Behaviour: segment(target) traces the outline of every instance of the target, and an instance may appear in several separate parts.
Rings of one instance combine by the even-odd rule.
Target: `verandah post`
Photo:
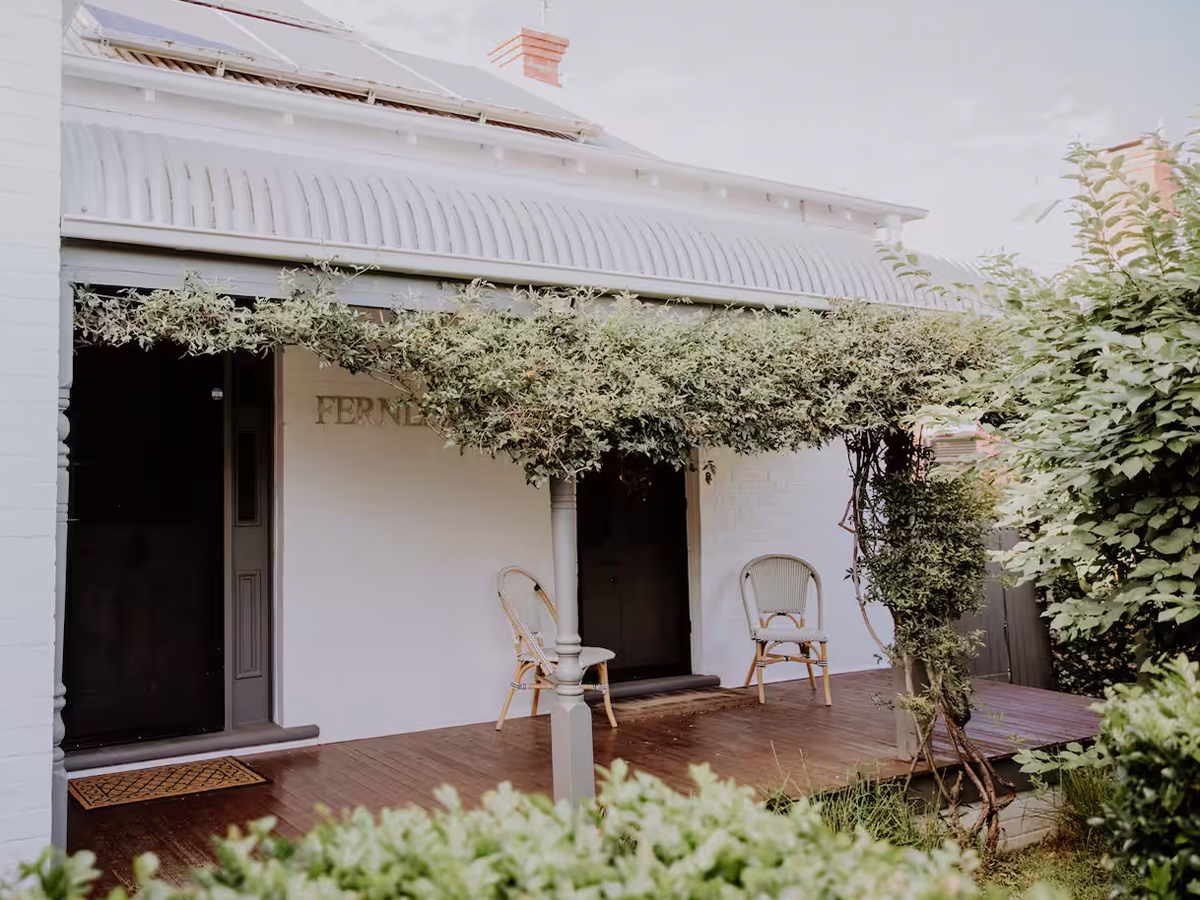
[[[59,381],[57,423],[57,500],[55,554],[55,634],[51,775],[51,839],[54,846],[66,850],[68,794],[65,754],[61,745],[65,735],[62,713],[65,706],[65,687],[63,683],[63,666],[69,502],[69,448],[67,442],[70,425],[66,412],[69,407],[73,377],[73,345],[74,289],[72,283],[63,278],[60,295],[59,352]]]
[[[576,489],[575,478],[552,477],[550,483],[552,540],[557,618],[556,651],[558,655],[556,695],[557,702],[551,714],[553,775],[555,799],[573,802],[593,797],[595,793],[591,713],[583,698],[582,669],[580,665],[581,639],[579,633]]]

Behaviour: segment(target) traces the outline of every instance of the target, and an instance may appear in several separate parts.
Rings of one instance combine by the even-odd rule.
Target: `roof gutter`
[[[885,202],[648,157],[618,150],[503,128],[492,128],[472,122],[342,101],[324,97],[179,72],[107,58],[66,54],[63,58],[63,73],[67,76],[197,98],[230,105],[305,115],[320,119],[425,134],[449,140],[487,144],[588,165],[681,176],[703,184],[728,187],[766,195],[790,197],[812,203],[863,211],[880,216],[897,215],[904,222],[926,217],[927,209]],[[526,127],[546,129],[531,113]],[[329,89],[347,91],[346,85],[336,87],[331,84]],[[353,93],[365,92],[359,81]],[[270,78],[279,78],[279,70],[271,70]]]

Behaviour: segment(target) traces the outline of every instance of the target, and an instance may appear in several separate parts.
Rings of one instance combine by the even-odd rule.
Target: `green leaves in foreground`
[[[1109,689],[1106,701],[1093,707],[1101,713],[1100,734],[1093,746],[1070,745],[1058,755],[1042,751],[1024,751],[1016,756],[1026,772],[1038,773],[1092,766],[1112,769],[1116,785],[1104,804],[1103,823],[1118,870],[1128,869],[1137,877],[1119,886],[1126,895],[1164,900],[1200,894],[1200,666],[1180,656],[1152,670],[1155,677],[1151,686],[1121,685]]]
[[[619,761],[605,778],[596,804],[576,811],[502,786],[473,810],[465,810],[452,790],[442,789],[443,809],[432,813],[413,807],[372,815],[362,810],[320,827],[294,843],[269,836],[269,821],[220,842],[220,868],[196,874],[192,884],[177,887],[156,881],[144,870],[138,896],[151,900],[328,900],[422,898],[442,900],[606,900],[679,900],[738,900],[742,898],[821,898],[827,900],[956,900],[980,895],[972,877],[974,858],[949,845],[922,853],[871,840],[865,833],[837,834],[823,824],[817,806],[799,800],[784,814],[771,812],[753,798],[753,790],[718,780],[705,766],[692,769],[696,787],[685,796],[646,775],[632,775]],[[70,861],[46,857],[21,887],[4,894],[4,900],[83,900],[90,857],[81,854]]]

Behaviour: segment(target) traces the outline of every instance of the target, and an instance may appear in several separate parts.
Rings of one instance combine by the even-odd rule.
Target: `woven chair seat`
[[[517,665],[496,725],[497,730],[501,729],[515,691],[533,689],[531,714],[536,717],[541,691],[554,690],[561,683],[557,677],[560,657],[553,645],[558,631],[557,611],[553,599],[540,580],[527,570],[512,565],[501,570],[497,577],[497,593],[512,630]],[[608,662],[617,656],[612,650],[595,647],[582,647],[578,663],[586,675],[588,669],[594,669],[595,682],[603,695],[605,712],[611,726],[615,729],[617,725],[608,690]],[[526,676],[532,676],[532,683],[525,683]]]
[[[754,639],[761,641],[806,643],[821,642],[827,641],[827,636],[821,629],[814,627],[759,627],[754,629]]]
[[[739,579],[749,632],[755,646],[755,658],[746,677],[745,686],[749,687],[757,673],[759,703],[765,703],[765,670],[768,666],[789,662],[807,665],[810,686],[817,691],[813,668],[819,668],[823,676],[825,705],[831,705],[827,648],[828,638],[824,628],[824,604],[820,577],[813,566],[801,558],[782,554],[768,554],[754,558],[744,566]],[[816,627],[804,624],[812,588],[816,596]],[[798,644],[797,651],[787,650],[787,644]],[[780,644],[785,645],[781,651],[774,649]]]
[[[602,648],[582,647],[580,657],[580,667],[586,669],[602,662],[606,662],[615,658],[615,652]],[[555,665],[558,661],[558,653],[552,648],[546,648],[543,652],[548,660]],[[519,660],[525,662],[536,662],[537,658],[534,654],[526,652],[518,655]]]

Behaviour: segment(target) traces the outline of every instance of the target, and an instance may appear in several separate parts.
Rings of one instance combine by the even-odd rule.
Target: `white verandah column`
[[[66,590],[69,501],[69,449],[66,442],[69,434],[69,422],[66,413],[69,406],[73,374],[73,324],[74,288],[70,282],[63,278],[60,295],[59,364],[57,471],[57,502],[55,540],[55,635],[52,746],[51,836],[54,846],[66,850],[68,797],[65,755],[61,745],[66,733],[62,716],[66,691],[63,681],[63,663]]]
[[[595,796],[591,711],[583,700],[582,671],[579,660],[581,645],[579,631],[576,490],[575,480],[555,477],[550,480],[552,541],[557,622],[556,649],[558,656],[556,697],[557,701],[551,715],[554,799],[574,802]]]

